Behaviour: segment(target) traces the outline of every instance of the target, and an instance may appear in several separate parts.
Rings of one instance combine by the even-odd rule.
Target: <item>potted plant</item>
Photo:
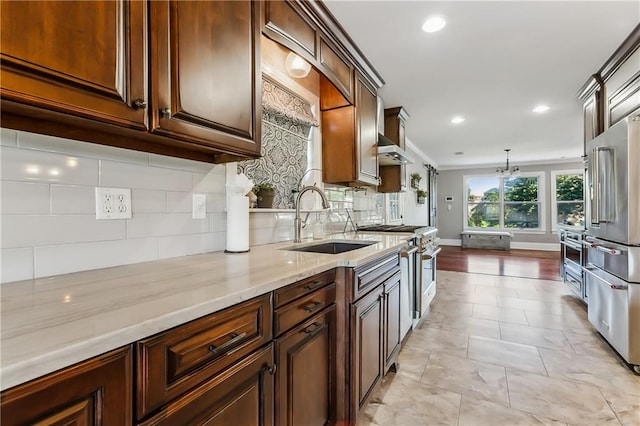
[[[275,187],[269,183],[261,183],[255,185],[252,191],[257,197],[257,208],[272,208],[275,194]]]
[[[420,181],[421,181],[422,177],[419,173],[415,172],[416,173],[411,173],[410,177],[411,183],[411,187],[415,189],[418,189]]]
[[[416,191],[417,201],[418,204],[424,204],[426,200],[427,195],[428,195],[427,191],[420,189],[419,189]]]

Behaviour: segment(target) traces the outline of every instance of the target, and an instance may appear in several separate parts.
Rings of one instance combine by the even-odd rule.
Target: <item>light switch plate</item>
[[[192,219],[206,219],[206,194],[193,194],[192,203],[193,206],[192,211]]]
[[[96,219],[100,220],[121,219],[130,219],[132,216],[131,201],[131,190],[127,188],[117,188],[95,187],[96,213]]]

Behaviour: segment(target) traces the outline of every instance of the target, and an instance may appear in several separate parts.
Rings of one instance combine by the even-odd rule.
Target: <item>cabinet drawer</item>
[[[353,294],[353,300],[356,300],[367,293],[393,275],[399,270],[399,256],[397,252],[362,266],[354,271],[355,275]]]
[[[139,426],[164,425],[168,426],[177,425],[243,425],[269,426],[273,425],[274,388],[274,374],[276,370],[273,363],[273,345],[271,344],[251,354],[182,397],[171,402],[155,415],[142,423],[138,423]]]
[[[260,297],[199,319],[137,343],[138,380],[137,389],[138,400],[137,409],[138,419],[143,417],[164,403],[178,396],[214,375],[272,339],[271,304],[270,295],[265,295]]]
[[[275,310],[274,317],[274,333],[276,336],[310,317],[335,302],[335,284],[331,284],[293,302]]]
[[[274,292],[274,303],[276,309],[295,299],[310,293],[335,281],[335,269],[333,269],[300,281],[284,288],[279,289]]]

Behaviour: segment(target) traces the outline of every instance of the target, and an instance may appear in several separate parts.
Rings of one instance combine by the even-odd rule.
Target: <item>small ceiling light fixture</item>
[[[459,124],[465,121],[465,118],[460,116],[456,116],[451,119],[451,123],[455,124]]]
[[[454,155],[464,155],[464,152],[460,151],[456,151],[458,152],[454,152]]]
[[[443,17],[438,15],[435,15],[430,17],[426,20],[422,26],[422,30],[425,32],[430,33],[436,32],[441,30],[446,26],[446,21]]]
[[[520,169],[518,166],[509,166],[509,155],[510,149],[505,149],[506,155],[506,165],[504,168],[500,167],[499,166],[496,170],[496,174],[507,177],[519,175]]]
[[[542,104],[537,106],[533,109],[533,112],[538,113],[543,113],[549,110],[551,108],[547,105]]]
[[[289,75],[294,78],[302,78],[306,77],[309,73],[311,69],[311,65],[301,57],[292,52],[287,55],[285,63],[286,69]]]

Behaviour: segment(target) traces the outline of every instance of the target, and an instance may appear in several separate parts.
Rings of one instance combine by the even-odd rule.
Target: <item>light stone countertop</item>
[[[406,243],[407,236],[375,234],[341,234],[331,236],[330,240],[373,240],[379,243],[358,250],[334,255],[281,250],[294,244],[287,242],[251,247],[251,252],[242,254],[209,253],[16,282],[1,284],[0,389],[6,389],[214,312],[338,266],[356,267],[398,249]]]

